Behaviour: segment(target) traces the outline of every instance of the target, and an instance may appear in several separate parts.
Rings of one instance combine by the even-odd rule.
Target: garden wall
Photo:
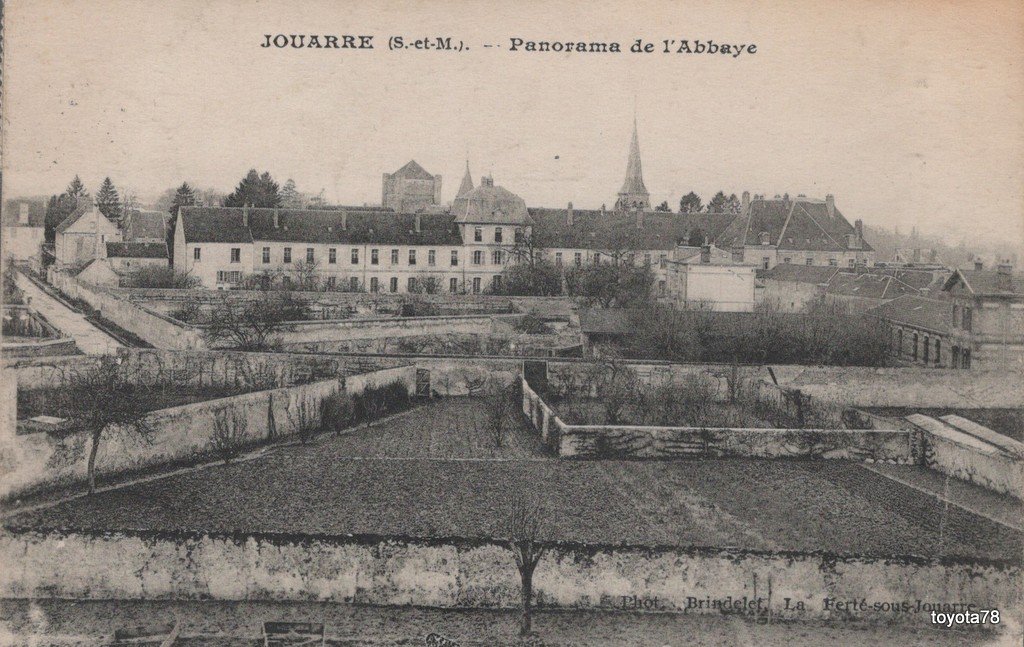
[[[546,444],[564,458],[665,459],[695,457],[808,457],[894,463],[915,463],[917,458],[915,433],[904,430],[694,428],[614,425],[566,425],[524,378],[522,384],[523,399],[522,409]]]
[[[131,472],[151,466],[194,462],[198,457],[211,454],[210,442],[217,416],[232,426],[243,425],[244,445],[254,445],[297,434],[304,427],[320,427],[320,403],[327,397],[341,390],[358,394],[368,385],[400,380],[413,392],[415,385],[415,367],[405,366],[348,378],[326,380],[303,385],[255,392],[158,410],[148,416],[154,431],[144,441],[135,434],[112,429],[105,430],[96,461],[96,473],[101,476]],[[9,466],[0,477],[0,499],[9,499],[42,488],[84,482],[86,475],[84,452],[76,452],[74,448],[88,449],[87,433],[79,433],[68,436],[39,431],[32,433],[6,435],[0,439],[0,463]]]
[[[931,469],[1003,494],[1008,494],[1018,499],[1024,499],[1024,460],[982,439],[964,433],[939,420],[919,414],[914,414],[906,417],[907,421],[920,431],[923,441],[923,462]]]
[[[120,296],[110,289],[85,284],[68,274],[51,270],[48,277],[48,281],[67,296],[84,301],[104,318],[158,348],[177,349],[200,349],[205,347],[205,342],[199,332],[193,327],[184,325],[159,313],[147,309]]]
[[[279,600],[469,608],[516,608],[520,583],[512,554],[506,546],[486,540],[340,537],[211,536],[206,534],[41,532],[15,529],[0,537],[0,562],[11,566],[0,573],[0,596],[10,598]],[[1017,629],[1022,607],[1019,564],[952,559],[848,557],[823,554],[763,553],[709,549],[550,544],[533,577],[537,607],[720,614],[720,604],[732,605],[726,613],[770,615],[778,619],[820,620],[857,618],[876,625],[897,622],[928,625],[933,603],[956,603],[1003,612],[1002,625]],[[867,608],[839,611],[824,605],[825,598],[864,601]]]

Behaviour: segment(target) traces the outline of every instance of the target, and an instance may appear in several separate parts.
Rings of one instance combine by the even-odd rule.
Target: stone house
[[[103,215],[95,205],[84,202],[57,226],[55,232],[55,269],[75,271],[92,259],[103,258],[105,254],[105,246],[107,242],[121,242],[122,233],[118,226]]]
[[[707,245],[699,248],[686,246],[677,247],[671,259],[667,261],[667,296],[674,307],[685,309],[702,309],[729,312],[752,312],[755,305],[755,268],[735,261],[730,252]]]
[[[410,160],[407,164],[393,173],[384,173],[382,181],[382,204],[385,209],[390,209],[396,212],[413,212],[427,210],[441,205],[441,196],[442,176],[430,174],[414,160]]]
[[[943,289],[952,302],[948,320],[951,331],[953,362],[965,368],[973,366],[1024,368],[1024,273],[1014,272],[1011,265],[1003,263],[994,270],[957,270],[946,280]]]
[[[877,317],[889,327],[891,354],[901,363],[950,368],[970,367],[969,360],[966,366],[961,365],[959,351],[956,347],[951,326],[952,300],[908,295],[904,295],[867,311],[867,315]]]

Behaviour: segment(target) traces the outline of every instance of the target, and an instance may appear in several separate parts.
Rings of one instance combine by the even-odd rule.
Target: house
[[[165,242],[106,242],[105,247],[105,256],[107,263],[114,272],[120,275],[124,275],[144,267],[165,267],[169,264],[167,247]]]
[[[83,202],[55,228],[55,259],[56,269],[78,270],[90,260],[104,257],[106,242],[118,242],[122,240],[122,234],[117,225],[105,217],[96,206],[87,202]]]
[[[969,368],[969,359],[966,366],[961,364],[961,353],[954,340],[951,322],[953,304],[951,300],[909,295],[903,295],[866,311],[867,315],[876,317],[887,325],[891,336],[890,346],[892,355],[902,363],[939,367]]]
[[[725,231],[712,241],[721,248],[732,249],[738,260],[768,270],[779,264],[796,264],[853,268],[873,265],[875,252],[863,238],[863,223],[858,220],[852,226],[836,206],[833,195],[827,195],[824,200],[811,199],[801,195],[792,200],[788,194],[770,200],[758,194],[751,199],[749,192],[743,192],[740,211]]]
[[[44,242],[46,203],[40,200],[19,199],[4,201],[1,221],[0,240],[4,257],[25,260],[40,256],[40,249]]]
[[[953,363],[964,368],[975,366],[1024,368],[1024,274],[1014,271],[1010,264],[1002,263],[994,270],[956,270],[945,282],[943,290],[952,302],[948,320],[951,330]]]
[[[673,254],[673,258],[667,261],[667,296],[675,307],[683,309],[698,309],[731,312],[751,312],[755,307],[755,268],[735,261],[730,252],[710,245],[700,247],[678,246]]]

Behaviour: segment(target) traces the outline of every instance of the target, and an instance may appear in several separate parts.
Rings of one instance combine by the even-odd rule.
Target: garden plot
[[[663,545],[764,550],[822,551],[850,555],[903,555],[1019,559],[1022,547],[1022,534],[848,462],[736,459],[652,463],[609,461],[566,462],[547,457],[524,440],[510,440],[498,456],[482,457],[484,445],[465,428],[452,430],[451,424],[473,401],[434,403],[355,433],[271,452],[256,459],[138,484],[9,518],[8,526],[102,531],[133,530],[283,534],[477,538],[498,536],[513,493],[531,493],[543,502],[545,539],[593,544]]]

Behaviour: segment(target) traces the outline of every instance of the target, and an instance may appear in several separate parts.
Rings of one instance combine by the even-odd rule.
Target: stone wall
[[[236,428],[243,427],[241,444],[253,446],[297,434],[303,426],[318,428],[320,424],[320,405],[325,398],[340,391],[359,393],[370,384],[382,384],[396,380],[404,382],[411,394],[415,388],[415,367],[406,366],[386,369],[362,375],[330,379],[297,386],[260,391],[154,411],[148,418],[153,430],[145,441],[134,433],[111,428],[106,430],[97,455],[96,473],[103,476],[130,473],[149,467],[180,463],[187,464],[212,454],[211,440],[216,419]],[[8,434],[0,438],[0,462],[8,467],[0,476],[0,499],[10,499],[38,489],[85,482],[86,474],[84,452],[75,449],[88,449],[88,439],[85,433],[67,435],[37,431],[33,433]]]
[[[475,608],[516,608],[520,581],[509,547],[489,540],[357,537],[222,536],[158,533],[81,533],[11,529],[0,537],[0,562],[10,566],[0,572],[0,597],[18,598],[125,599],[308,600],[363,604]],[[537,607],[553,609],[589,609],[709,614],[729,613],[798,620],[863,620],[872,624],[906,623],[929,625],[931,608],[917,604],[957,603],[1002,610],[1004,625],[1018,630],[1022,606],[1020,565],[964,559],[925,559],[909,557],[866,557],[788,552],[772,553],[715,549],[549,544],[533,578]],[[826,609],[825,598],[865,601],[865,608]]]
[[[147,309],[120,296],[113,290],[85,284],[68,274],[51,270],[48,277],[49,282],[70,298],[83,300],[103,317],[154,346],[160,348],[184,350],[205,348],[205,343],[201,334],[194,327],[185,325],[160,313]]]

